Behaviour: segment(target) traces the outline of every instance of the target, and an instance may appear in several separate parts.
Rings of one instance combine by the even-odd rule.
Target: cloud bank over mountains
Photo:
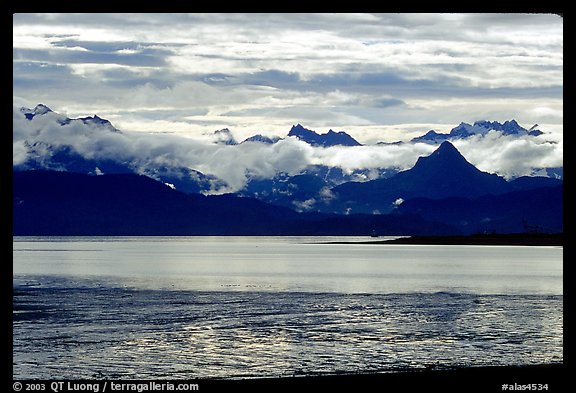
[[[71,119],[64,115],[53,112],[44,106],[31,110],[13,106],[13,166],[21,166],[31,159],[48,162],[58,147],[68,147],[83,158],[91,160],[112,160],[126,165],[136,172],[142,173],[160,167],[183,167],[216,177],[226,183],[215,182],[211,192],[216,193],[240,191],[252,179],[270,179],[282,173],[292,176],[300,173],[310,166],[322,166],[339,168],[348,173],[358,169],[386,169],[403,170],[412,167],[420,156],[428,155],[438,147],[434,144],[420,143],[404,143],[355,146],[314,146],[294,136],[287,136],[289,129],[274,143],[254,141],[232,144],[219,143],[219,135],[211,132],[212,138],[192,138],[176,134],[129,132],[118,130],[110,123],[96,116]],[[533,174],[540,169],[563,167],[563,142],[544,130],[543,134],[538,136],[522,135],[504,135],[499,130],[452,141],[461,153],[473,164],[483,171],[496,173],[509,178]],[[102,170],[94,167],[94,173]]]

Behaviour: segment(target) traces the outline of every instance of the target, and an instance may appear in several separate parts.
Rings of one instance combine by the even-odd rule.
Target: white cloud
[[[209,124],[215,124],[214,129],[228,127],[246,135],[261,131],[278,133],[282,124],[304,123],[343,129],[364,126],[383,131],[395,126],[420,123],[426,131],[436,124],[450,125],[477,120],[480,113],[499,115],[488,119],[510,119],[525,115],[544,118],[533,122],[561,125],[563,72],[563,19],[554,15],[526,14],[91,14],[89,18],[81,14],[16,14],[13,19],[14,75],[14,94],[30,103],[47,102],[57,108],[70,109],[71,114],[96,113],[108,118],[115,114],[115,123],[124,129],[164,131],[174,125],[180,133],[194,133]],[[384,109],[376,105],[383,98],[405,103]],[[382,135],[379,140],[392,140],[391,135]],[[540,112],[534,108],[551,108]],[[175,109],[183,110],[177,117]],[[183,113],[187,109],[195,115]]]
[[[307,211],[313,208],[316,202],[315,198],[311,198],[304,201],[297,201],[297,200],[292,202],[297,211],[301,212],[303,211]]]
[[[436,147],[424,144],[402,144],[398,145],[383,145],[354,147],[336,146],[325,148],[317,148],[313,149],[312,164],[340,167],[346,170],[351,171],[355,169],[370,168],[391,168],[408,169],[414,165],[419,156],[430,154]]]
[[[508,178],[521,176],[532,175],[535,168],[563,167],[563,142],[549,142],[546,137],[535,137],[527,136],[523,137],[503,136],[500,132],[492,131],[484,137],[474,137],[464,140],[455,141],[454,144],[457,148],[469,161],[480,169],[492,173],[496,173]]]
[[[245,144],[236,147],[212,145],[207,135],[222,127],[231,129],[238,141],[255,134],[284,137],[292,124],[301,123],[316,131],[345,130],[362,143],[407,141],[432,129],[444,133],[463,121],[516,119],[527,128],[538,123],[546,136],[513,140],[495,135],[482,140],[458,142],[457,146],[475,166],[511,176],[526,173],[534,166],[561,166],[563,142],[563,19],[554,15],[532,14],[90,14],[15,14],[13,20],[13,105],[34,107],[40,101],[71,117],[97,114],[112,121],[124,134],[91,133],[76,124],[62,127],[50,123],[50,116],[28,122],[15,115],[13,154],[15,164],[25,160],[25,141],[38,129],[37,137],[49,143],[70,143],[86,157],[106,156],[123,157],[143,165],[154,162],[175,162],[225,179],[233,190],[243,186],[248,175],[266,177],[278,171],[296,173],[308,164],[326,164],[345,168],[410,167],[420,155],[430,154],[432,147],[424,144],[371,146],[356,148],[313,148],[289,138],[275,145]]]
[[[38,149],[45,145],[72,146],[76,152],[89,159],[111,159],[129,163],[136,168],[154,167],[159,165],[182,166],[215,176],[225,181],[230,188],[221,191],[237,191],[243,188],[249,178],[271,178],[282,171],[294,176],[310,165],[324,165],[341,168],[350,173],[357,169],[395,168],[403,170],[411,168],[419,157],[428,155],[437,147],[423,143],[361,146],[357,147],[334,146],[325,148],[311,146],[293,137],[286,137],[275,144],[247,143],[232,146],[212,143],[211,139],[196,139],[175,134],[131,132],[116,133],[76,121],[61,126],[57,121],[63,117],[55,113],[39,114],[29,122],[18,109],[13,110],[13,164],[18,165],[26,160],[26,143],[42,142]],[[548,139],[547,134],[537,137],[511,137],[492,131],[485,136],[455,141],[455,145],[468,160],[482,170],[496,173],[509,177],[531,174],[535,168],[563,166],[563,142]],[[333,197],[327,189],[320,194],[323,199],[329,199]]]
[[[321,199],[325,201],[329,201],[336,198],[336,195],[333,193],[329,187],[323,187],[319,192],[318,194]]]

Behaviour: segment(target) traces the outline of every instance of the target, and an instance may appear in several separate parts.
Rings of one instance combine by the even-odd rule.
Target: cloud
[[[51,50],[39,49],[21,49],[15,48],[13,51],[13,58],[17,60],[36,61],[48,62],[54,64],[71,64],[78,63],[101,64],[112,64],[141,67],[159,67],[166,64],[165,60],[160,55],[161,51],[153,50],[131,52],[121,51],[99,53],[87,50],[78,50],[78,48],[55,49]]]
[[[517,154],[524,148],[534,155],[534,163],[545,163],[547,151],[556,163],[563,138],[563,19],[553,14],[377,14],[349,13],[339,14],[104,14],[14,14],[13,19],[13,104],[33,106],[42,101],[71,116],[98,115],[108,119],[125,132],[123,137],[100,136],[102,146],[93,146],[72,129],[57,131],[76,141],[86,154],[96,154],[93,148],[112,151],[108,143],[117,142],[125,154],[146,161],[125,144],[140,144],[145,148],[178,145],[178,136],[190,137],[182,143],[208,162],[203,163],[182,153],[174,155],[190,166],[201,167],[229,177],[230,184],[241,185],[248,173],[272,173],[275,168],[298,169],[287,157],[277,162],[265,155],[277,153],[262,147],[265,161],[257,163],[245,146],[232,149],[201,144],[198,140],[217,129],[230,128],[239,141],[254,134],[285,136],[291,124],[301,123],[325,133],[329,128],[348,131],[362,143],[407,140],[433,129],[444,133],[463,121],[516,119],[524,125],[541,124],[543,130],[553,130],[556,143],[553,148],[535,139],[510,144],[508,151],[490,140],[478,141],[476,147],[461,146],[481,167],[506,173],[525,173],[532,164],[523,163]],[[341,149],[309,151],[292,141],[279,146],[310,162],[331,162],[344,168],[388,166],[409,167],[420,154],[429,153],[427,145],[405,148],[387,146],[361,148],[352,153]],[[245,165],[237,169],[212,161],[212,156],[246,160]],[[475,149],[499,149],[503,161],[490,161],[489,154]],[[25,149],[15,143],[13,153],[22,159]],[[58,138],[47,130],[42,137]],[[160,156],[168,160],[171,154],[164,152]]]
[[[161,165],[183,166],[216,176],[227,182],[231,190],[236,191],[243,187],[249,177],[272,177],[279,172],[295,174],[305,168],[311,160],[312,147],[294,138],[288,138],[273,145],[259,144],[243,144],[235,146],[217,145],[208,141],[192,139],[170,134],[115,133],[76,121],[66,125],[59,125],[58,120],[63,118],[55,113],[39,114],[29,122],[19,110],[15,108],[13,125],[13,165],[22,164],[26,158],[26,144],[33,144],[39,142],[44,146],[72,146],[77,153],[88,159],[111,159],[123,162],[129,162],[134,168],[149,168]]]
[[[76,121],[63,125],[59,122],[66,117],[53,112],[37,115],[29,122],[19,108],[13,107],[13,165],[19,165],[26,161],[29,151],[27,146],[35,144],[37,149],[48,146],[70,146],[79,154],[88,159],[109,159],[127,163],[140,172],[163,165],[185,167],[218,177],[227,183],[227,187],[216,192],[231,192],[241,190],[251,178],[265,179],[273,177],[280,173],[295,175],[311,165],[323,165],[341,168],[349,173],[359,169],[393,168],[403,170],[412,167],[418,158],[429,154],[437,147],[422,143],[412,144],[378,145],[354,147],[337,146],[324,148],[311,146],[293,137],[286,137],[274,144],[246,143],[235,145],[214,144],[208,139],[194,139],[176,134],[129,132],[111,132],[107,129]],[[563,142],[551,142],[545,135],[537,137],[521,137],[503,136],[498,132],[489,132],[487,136],[455,141],[455,145],[469,161],[483,170],[509,177],[531,174],[535,168],[558,167],[563,166]],[[327,188],[320,192],[321,200],[328,200],[334,197]],[[299,208],[305,209],[317,201],[304,201]]]
[[[292,202],[293,205],[298,212],[308,211],[312,209],[316,203],[316,200],[313,198],[312,198],[302,201],[298,201],[296,200]]]
[[[455,141],[454,144],[469,161],[480,169],[492,173],[496,173],[508,178],[533,175],[536,168],[563,167],[563,141],[555,142],[549,141],[545,135],[537,137],[525,136],[521,137],[503,136],[500,132],[492,131],[484,137],[474,137],[464,140]]]
[[[408,169],[414,165],[419,156],[430,154],[436,147],[425,144],[402,144],[398,145],[383,145],[352,147],[336,146],[325,148],[314,148],[313,163],[319,165],[324,165],[340,167],[350,172],[356,169],[375,168],[383,168]]]
[[[561,100],[563,81],[563,20],[555,15],[489,14],[90,14],[89,18],[81,14],[15,14],[13,20],[14,95],[34,103],[44,101],[61,108],[100,113],[106,118],[122,109],[122,117],[132,117],[129,123],[162,120],[160,111],[155,118],[141,113],[142,107],[171,110],[184,107],[195,113],[199,106],[230,128],[237,129],[249,123],[256,129],[267,128],[268,114],[281,107],[288,117],[302,111],[304,106],[322,108],[317,114],[326,123],[340,113],[339,126],[429,123],[453,124],[475,116],[471,114],[439,121],[450,113],[434,111],[433,106],[420,105],[422,101],[467,100],[470,112],[478,106],[489,106],[494,99],[516,99],[516,105],[507,112],[505,118],[514,118],[544,99]],[[201,125],[208,119],[173,119]],[[335,94],[346,94],[348,102],[337,102]],[[381,115],[366,108],[389,110]],[[311,116],[304,119],[292,118],[292,122],[312,120]]]

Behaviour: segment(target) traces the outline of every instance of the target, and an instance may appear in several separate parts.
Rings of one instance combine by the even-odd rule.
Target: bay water
[[[563,362],[563,247],[330,244],[339,241],[365,241],[365,238],[337,237],[13,237],[13,374],[16,379],[141,378],[251,378],[360,373],[497,365],[559,364]]]

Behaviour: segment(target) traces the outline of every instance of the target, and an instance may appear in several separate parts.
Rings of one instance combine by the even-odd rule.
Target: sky
[[[299,123],[320,133],[344,130],[362,143],[406,141],[431,129],[446,133],[461,122],[515,119],[527,129],[536,124],[555,141],[561,141],[563,133],[563,18],[550,14],[14,14],[13,19],[13,105],[33,107],[40,102],[70,117],[97,115],[110,121],[120,130],[130,132],[173,134],[188,138],[202,138],[218,129],[229,128],[238,140],[257,134],[285,137],[292,125]]]

